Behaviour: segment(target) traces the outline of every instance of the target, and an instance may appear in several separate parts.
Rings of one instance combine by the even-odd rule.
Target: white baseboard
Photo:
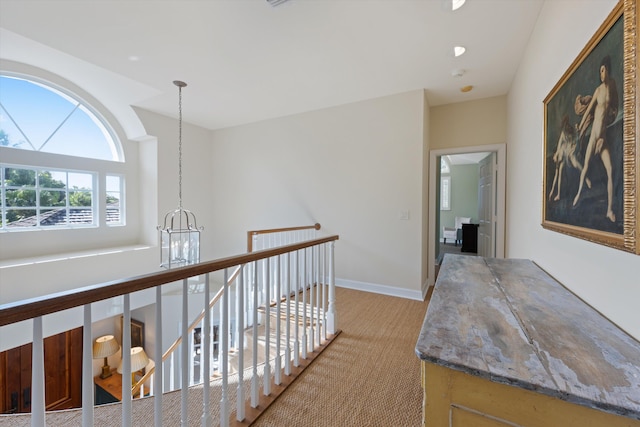
[[[423,290],[412,290],[399,288],[383,285],[337,278],[335,280],[336,286],[344,288],[357,290],[375,293],[385,295],[410,299],[423,301],[426,297],[426,293],[428,289],[423,286]]]

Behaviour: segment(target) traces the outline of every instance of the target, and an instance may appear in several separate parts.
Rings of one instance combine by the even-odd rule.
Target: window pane
[[[70,191],[69,196],[70,206],[91,207],[92,205],[92,196],[90,192],[84,191]]]
[[[15,125],[14,122],[9,119],[5,109],[1,108],[0,113],[8,119],[2,122],[0,126],[0,146],[2,146],[32,150],[33,148],[27,141],[25,137]]]
[[[108,175],[106,178],[106,188],[107,192],[120,192],[121,190],[121,178],[118,176]]]
[[[70,212],[69,219],[70,224],[78,225],[79,224],[93,224],[93,211],[90,207],[88,208],[70,208]]]
[[[121,161],[119,144],[108,130],[106,124],[93,113],[91,109],[80,100],[55,88],[42,83],[12,76],[0,76],[0,103],[3,108],[0,112],[5,119],[0,124],[0,144],[8,147],[106,160]]]
[[[31,189],[17,189],[15,190],[7,189],[5,195],[5,202],[7,207],[36,207],[36,191]]]
[[[67,225],[67,220],[66,209],[65,208],[61,209],[40,209],[40,225],[45,227],[50,226],[54,226]]]
[[[65,188],[66,186],[67,176],[66,172],[56,171],[40,171],[38,174],[38,183],[41,188]]]
[[[35,170],[24,169],[6,168],[5,171],[5,186],[15,186],[19,187],[26,186],[30,186],[35,187],[36,183],[36,178]]]
[[[108,175],[106,178],[106,187],[107,191],[106,196],[106,223],[110,225],[117,225],[122,224],[123,219],[122,212],[122,179],[120,176]]]
[[[40,206],[45,207],[62,207],[66,206],[66,191],[48,190],[40,190]]]
[[[92,174],[82,173],[68,173],[68,189],[78,189],[91,190],[93,187],[93,178]]]
[[[451,185],[450,176],[442,176],[441,179],[441,195],[440,193],[441,210],[451,210],[450,200],[451,190]]]
[[[64,124],[51,138],[42,148],[42,152],[59,153],[65,153],[76,156],[108,160],[113,160],[114,158],[110,145],[105,142],[105,136],[102,132],[86,114],[84,110],[76,109]]]
[[[36,209],[7,209],[6,214],[6,218],[7,226],[21,226],[19,227],[35,226],[36,222],[35,217],[36,213]],[[22,221],[25,223],[18,223]]]

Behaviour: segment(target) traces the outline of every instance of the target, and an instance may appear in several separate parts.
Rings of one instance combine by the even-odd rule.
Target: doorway
[[[480,243],[482,250],[482,255],[500,258],[505,257],[505,217],[506,165],[506,144],[502,144],[434,150],[430,151],[429,177],[428,242],[428,286],[434,286],[438,249],[440,241],[440,201],[439,197],[440,179],[440,159],[444,156],[452,156],[465,154],[490,153],[487,162],[482,166],[483,178],[479,178],[479,201],[483,200],[482,212],[477,213],[472,217],[482,223],[482,231]],[[455,192],[455,186],[452,182],[451,188]],[[489,213],[485,209],[490,209]]]

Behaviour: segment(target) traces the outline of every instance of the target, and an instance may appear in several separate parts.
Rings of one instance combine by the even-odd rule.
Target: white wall
[[[246,230],[305,225],[321,222],[325,234],[340,234],[340,239],[336,244],[336,275],[342,285],[375,290],[384,293],[390,290],[397,294],[421,298],[422,175],[424,96],[420,90],[217,131],[213,133],[212,173],[215,199],[211,206],[214,217],[211,223],[215,257],[245,252]],[[399,220],[399,211],[409,211],[410,220]]]
[[[587,302],[636,338],[640,338],[640,319],[638,312],[640,297],[640,257],[541,228],[543,147],[543,100],[568,68],[617,3],[615,0],[599,0],[577,7],[575,2],[545,2],[534,32],[508,97],[508,132],[507,253],[509,257],[531,259]]]

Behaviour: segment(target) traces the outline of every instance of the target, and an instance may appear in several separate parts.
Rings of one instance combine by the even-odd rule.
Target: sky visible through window
[[[1,144],[14,148],[106,160],[119,161],[117,149],[113,139],[102,122],[79,101],[55,89],[35,82],[8,76],[0,76],[0,129],[4,134]]]

